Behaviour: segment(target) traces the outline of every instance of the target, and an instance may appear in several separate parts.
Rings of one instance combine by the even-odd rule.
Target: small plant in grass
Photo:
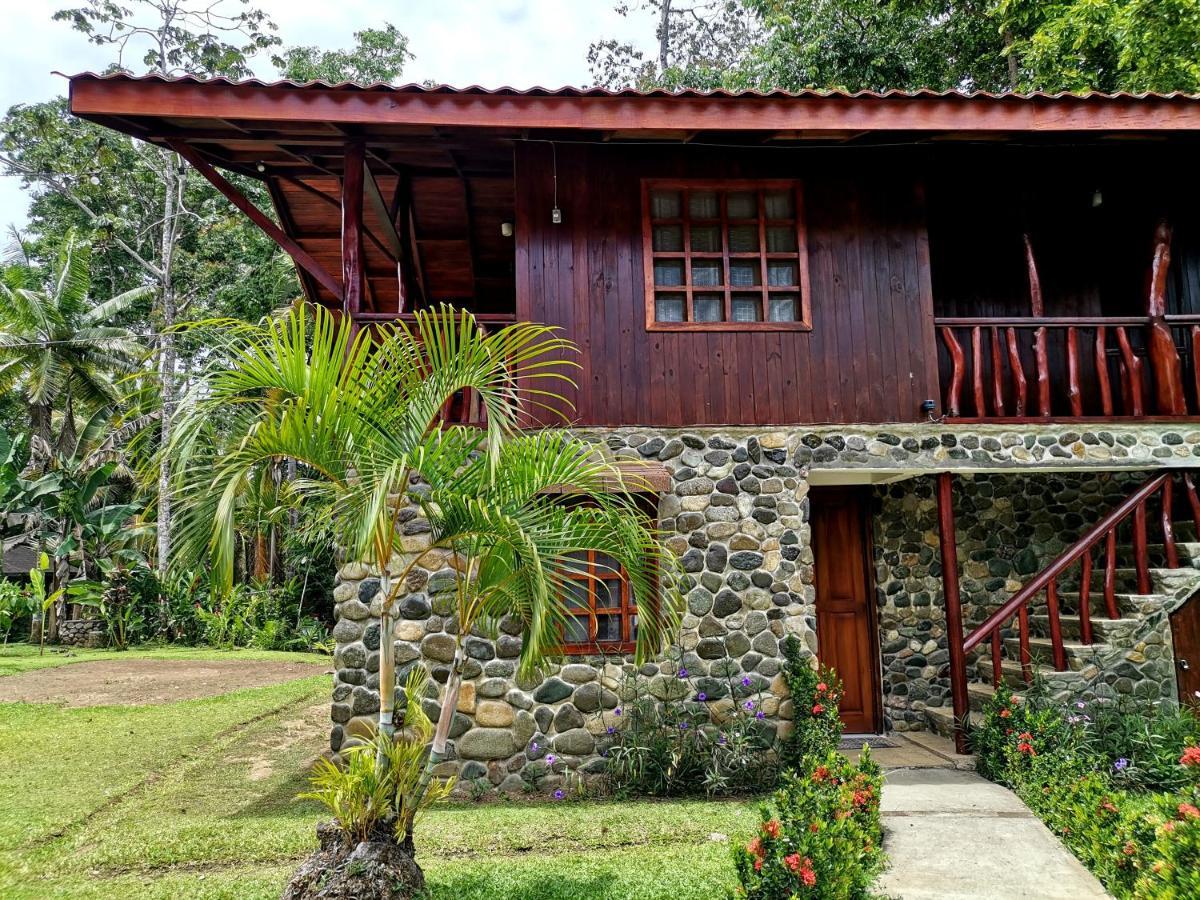
[[[761,824],[755,836],[746,845],[734,845],[733,853],[739,886],[735,895],[748,900],[790,900],[794,898],[861,898],[870,896],[870,887],[885,864],[879,804],[883,776],[866,748],[856,765],[835,751],[805,758],[806,769],[785,774],[781,786],[760,810]]]
[[[492,793],[493,787],[489,779],[484,776],[480,776],[471,780],[469,784],[469,796],[472,801],[479,802]]]

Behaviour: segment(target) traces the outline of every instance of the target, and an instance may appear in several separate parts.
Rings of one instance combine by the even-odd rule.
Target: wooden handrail
[[[1172,473],[1167,472],[1150,479],[1119,504],[1041,572],[1023,587],[963,640],[963,651],[969,652],[1025,606],[1071,565],[1087,553],[1126,518],[1140,508],[1146,499],[1153,495],[1172,477]]]
[[[1063,316],[1044,316],[988,317],[935,317],[934,322],[937,327],[1003,327],[1024,328],[1053,327],[1096,327],[1125,326],[1132,327],[1148,325],[1151,320],[1149,316],[1105,316],[1085,317]],[[1178,326],[1188,326],[1200,323],[1200,314],[1167,314],[1163,317],[1168,324]]]

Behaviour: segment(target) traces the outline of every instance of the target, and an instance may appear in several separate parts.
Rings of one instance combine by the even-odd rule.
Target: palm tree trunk
[[[432,780],[434,770],[446,757],[449,734],[457,708],[465,662],[465,652],[460,633],[455,654],[447,682],[430,751],[420,778],[412,793],[412,797],[406,802],[405,837],[404,845],[412,847],[415,814]]]
[[[381,568],[380,582],[383,599],[379,625],[380,634],[379,686],[380,704],[378,726],[378,732],[390,739],[394,737],[395,729],[394,718],[396,677],[392,611],[392,578],[385,563]],[[382,750],[377,757],[377,764],[381,767],[386,763]]]
[[[180,173],[180,159],[175,153],[167,153],[164,159],[164,206],[161,247],[161,270],[159,358],[159,382],[162,411],[161,421],[160,444],[164,451],[170,442],[176,403],[175,388],[176,353],[174,335],[171,331],[176,321],[176,300],[173,283],[173,255],[178,232],[177,209],[178,192],[182,189],[184,175]],[[169,455],[165,451],[160,455],[158,478],[157,554],[157,570],[160,576],[165,575],[170,564],[172,520],[171,471]],[[159,599],[165,605],[165,596]]]

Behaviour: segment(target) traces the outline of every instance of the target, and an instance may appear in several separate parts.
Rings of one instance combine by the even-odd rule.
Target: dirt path
[[[60,703],[70,707],[109,705],[128,706],[154,705],[223,694],[239,689],[271,685],[331,671],[332,662],[325,664],[256,660],[182,660],[133,659],[83,662],[0,678],[0,702]]]

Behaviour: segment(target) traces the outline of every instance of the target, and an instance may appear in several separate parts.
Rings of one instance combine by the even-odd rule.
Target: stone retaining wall
[[[780,680],[779,639],[791,633],[816,652],[815,594],[807,501],[810,480],[825,480],[832,471],[851,480],[906,479],[875,489],[874,545],[888,726],[900,729],[924,727],[923,708],[950,702],[932,478],[912,477],[949,469],[965,473],[959,481],[958,539],[966,617],[974,622],[1079,534],[1098,509],[1108,509],[1139,475],[1096,475],[1104,470],[1190,465],[1200,454],[1200,433],[1144,426],[1088,431],[1058,426],[1015,432],[1003,426],[947,426],[933,423],[915,426],[667,430],[635,428],[584,431],[583,435],[614,457],[660,462],[671,472],[671,487],[659,497],[658,520],[682,566],[686,608],[678,643],[679,664],[708,681],[710,702],[730,704],[728,676],[748,676],[747,694],[761,692],[771,725],[785,728],[790,712]],[[570,658],[550,663],[538,678],[518,678],[519,630],[504,622],[498,637],[467,636],[467,672],[452,735],[453,754],[441,771],[515,790],[548,750],[555,756],[554,771],[598,769],[624,678],[636,671],[631,658]],[[379,582],[363,566],[351,563],[339,572],[332,749],[339,751],[369,735],[378,706]],[[454,573],[436,556],[410,575],[393,636],[401,678],[412,665],[424,665],[438,684],[445,681],[458,632],[448,593]],[[405,524],[404,557],[392,561],[396,573],[426,545],[423,522],[411,517]],[[675,673],[675,661],[643,665],[639,674],[665,692]],[[430,696],[425,705],[436,716],[436,700]]]
[[[59,643],[70,646],[80,646],[93,648],[107,646],[107,633],[105,623],[101,620],[87,619],[65,620],[59,624]]]

